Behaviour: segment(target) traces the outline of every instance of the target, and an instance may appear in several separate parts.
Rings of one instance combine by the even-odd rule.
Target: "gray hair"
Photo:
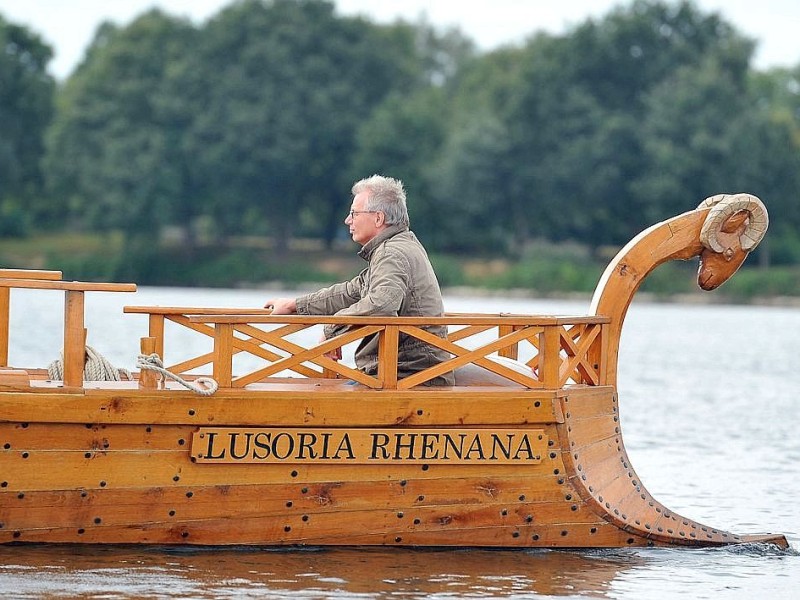
[[[406,194],[401,180],[379,175],[374,175],[354,183],[352,190],[353,196],[365,191],[368,192],[367,210],[384,213],[387,225],[403,225],[409,228],[410,222],[406,202]]]

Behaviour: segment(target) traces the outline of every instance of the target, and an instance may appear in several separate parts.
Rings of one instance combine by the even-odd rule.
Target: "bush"
[[[564,259],[549,259],[544,257],[523,260],[516,263],[503,273],[491,276],[480,282],[472,282],[472,285],[479,285],[496,289],[523,288],[543,293],[564,292],[588,292],[593,290],[600,276],[602,268],[598,265],[593,263],[574,262]]]
[[[0,237],[5,237],[22,238],[28,235],[30,224],[28,217],[23,209],[8,201],[5,201],[0,204]]]
[[[430,260],[435,272],[441,287],[451,287],[464,285],[466,281],[463,267],[460,261],[455,257],[443,255],[430,255]]]
[[[759,297],[788,296],[800,296],[800,269],[793,267],[774,267],[769,269],[754,268],[741,270],[720,288],[725,295],[731,298],[739,300],[749,300]]]

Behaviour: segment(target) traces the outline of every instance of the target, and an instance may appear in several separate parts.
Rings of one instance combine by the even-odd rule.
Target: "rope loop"
[[[164,368],[163,362],[157,353],[153,353],[149,355],[140,354],[137,359],[137,367],[141,370],[150,370],[159,374],[162,382],[169,378],[177,382],[188,389],[200,395],[209,396],[215,393],[218,389],[218,384],[214,379],[207,377],[199,377],[194,380],[194,383],[188,381]]]
[[[215,393],[218,389],[218,384],[214,379],[207,377],[197,377],[194,382],[190,382],[166,369],[157,353],[148,355],[139,355],[137,359],[137,366],[140,370],[147,369],[159,373],[162,384],[168,377],[190,390],[200,395],[209,396]],[[89,345],[85,346],[84,381],[110,381],[133,380],[133,377],[129,371],[123,368],[116,368],[101,354]],[[48,367],[48,376],[50,380],[63,381],[63,350],[60,359],[53,361]]]

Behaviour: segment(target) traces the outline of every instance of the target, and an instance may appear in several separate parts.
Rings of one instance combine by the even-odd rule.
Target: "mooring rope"
[[[86,355],[85,358],[83,379],[87,381],[119,381],[124,380],[132,380],[131,374],[127,369],[114,367],[105,357],[90,346],[86,345],[85,350]],[[60,358],[53,361],[48,367],[48,377],[52,380],[63,381],[63,351]]]
[[[161,383],[167,378],[174,380],[188,389],[200,395],[209,396],[215,393],[218,388],[218,384],[214,379],[207,377],[197,377],[193,383],[166,369],[158,354],[154,353],[149,355],[139,355],[137,359],[137,366],[141,370],[150,370],[159,373]],[[112,381],[133,380],[132,374],[127,369],[114,367],[108,359],[87,344],[85,348],[85,359],[83,379],[87,381]],[[48,377],[52,380],[63,381],[63,351],[61,358],[54,361],[48,366]]]
[[[142,370],[151,370],[160,374],[162,383],[167,378],[172,379],[187,388],[200,395],[209,396],[215,393],[218,388],[218,384],[214,379],[207,377],[199,377],[194,380],[194,383],[188,381],[164,368],[162,360],[156,352],[149,355],[140,354],[137,359],[137,366]]]

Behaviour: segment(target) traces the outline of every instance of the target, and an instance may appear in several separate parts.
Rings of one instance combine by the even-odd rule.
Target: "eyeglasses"
[[[353,219],[356,215],[360,214],[371,213],[376,213],[381,211],[368,211],[370,210],[364,211],[351,210],[349,212],[349,218]]]

